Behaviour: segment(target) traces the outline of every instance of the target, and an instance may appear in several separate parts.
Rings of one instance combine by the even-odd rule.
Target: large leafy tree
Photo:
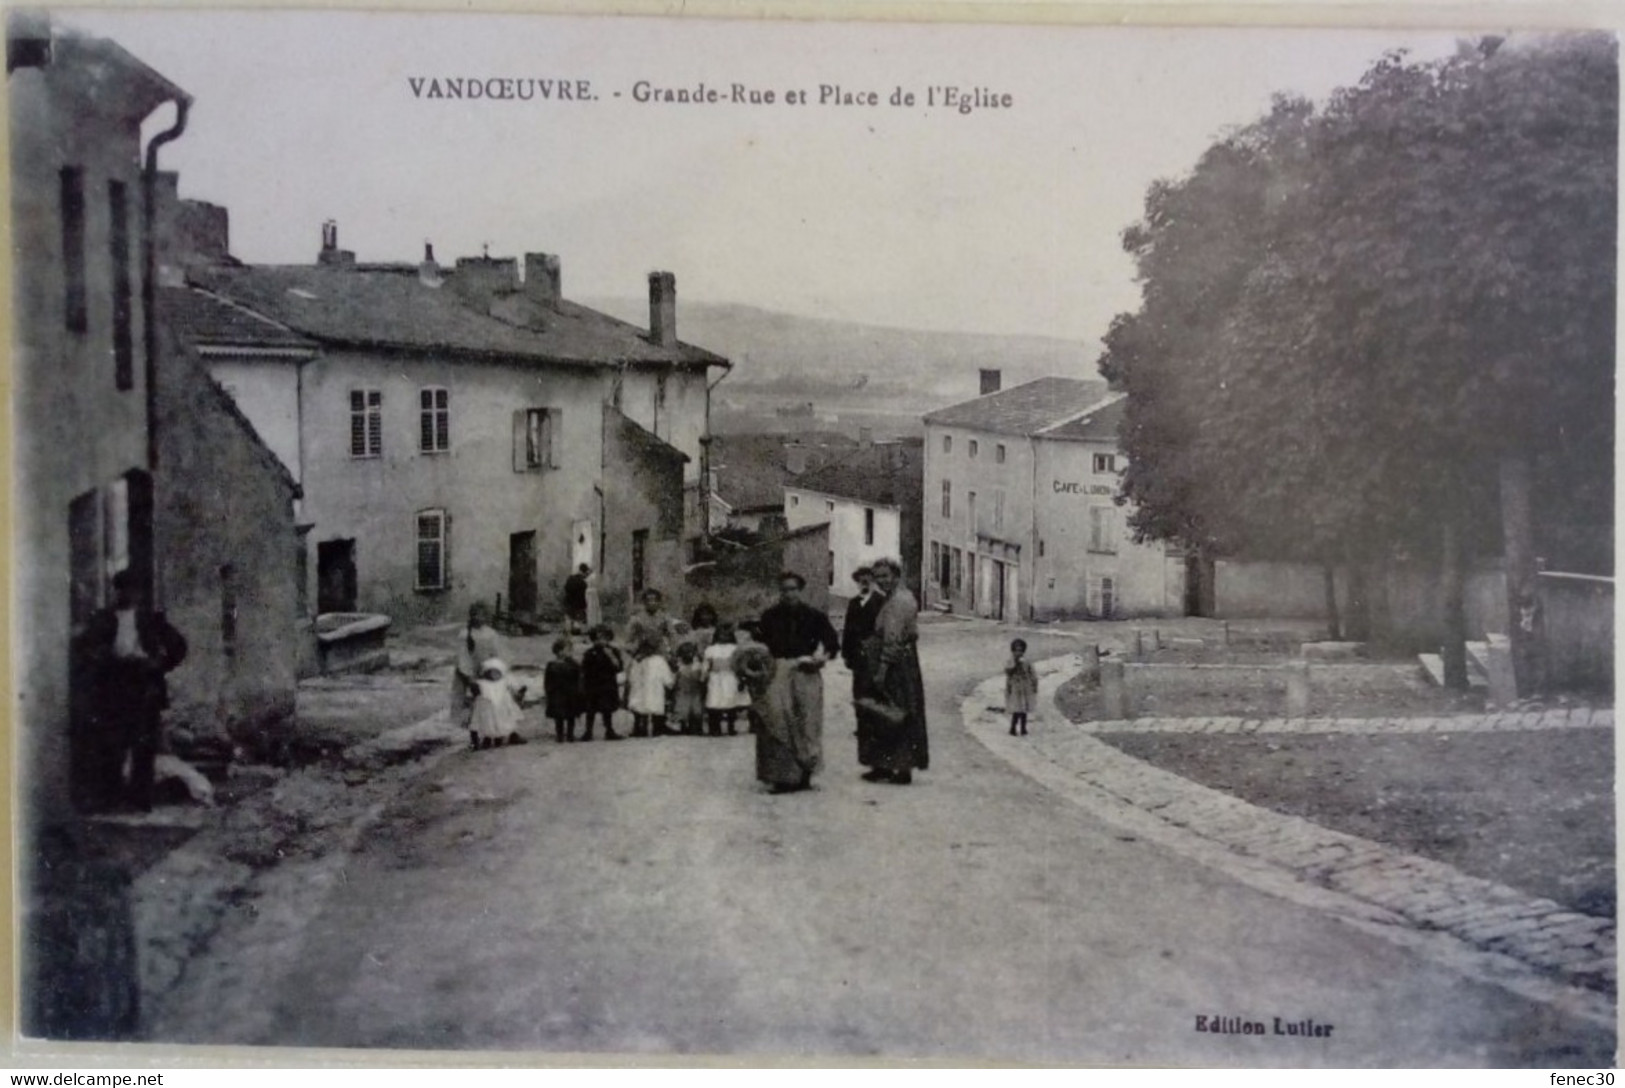
[[[1185,179],[1151,187],[1143,220],[1123,235],[1142,283],[1142,307],[1113,321],[1100,368],[1130,393],[1124,438],[1130,462],[1123,489],[1139,537],[1177,540],[1204,552],[1301,559],[1358,571],[1399,551],[1436,558],[1447,604],[1447,670],[1463,684],[1461,571],[1472,551],[1500,545],[1503,519],[1513,585],[1528,581],[1530,509],[1554,523],[1610,523],[1617,132],[1617,54],[1609,35],[1572,35],[1509,46],[1491,39],[1431,63],[1389,54],[1317,112],[1301,102],[1279,99],[1268,116],[1214,144]]]

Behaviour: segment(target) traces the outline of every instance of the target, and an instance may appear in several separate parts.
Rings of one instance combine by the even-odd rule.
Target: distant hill
[[[728,356],[736,366],[719,396],[782,399],[787,402],[814,401],[820,411],[850,408],[855,399],[911,412],[924,411],[977,396],[979,368],[1001,369],[1004,388],[1046,375],[1095,378],[1100,345],[1038,336],[959,333],[904,329],[787,314],[739,304],[679,302],[677,331],[681,340]],[[586,305],[638,324],[647,323],[647,304],[637,299],[580,299]]]

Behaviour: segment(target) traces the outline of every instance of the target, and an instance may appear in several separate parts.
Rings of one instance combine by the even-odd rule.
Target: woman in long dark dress
[[[865,646],[865,656],[879,707],[871,717],[874,733],[867,746],[873,770],[864,776],[867,780],[909,785],[913,769],[927,770],[929,758],[925,697],[918,653],[917,602],[901,579],[901,564],[886,558],[873,564],[876,586],[886,599],[875,619],[875,629]]]

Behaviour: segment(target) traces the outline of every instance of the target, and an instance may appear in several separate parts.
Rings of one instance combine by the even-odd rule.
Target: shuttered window
[[[350,408],[350,454],[352,458],[367,458],[380,457],[382,452],[382,422],[381,415],[382,393],[378,390],[353,390],[349,392]]]
[[[515,472],[534,472],[559,467],[559,431],[561,416],[559,409],[532,408],[516,411],[513,418],[513,459]]]

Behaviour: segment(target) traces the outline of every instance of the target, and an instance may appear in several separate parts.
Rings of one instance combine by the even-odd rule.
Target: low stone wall
[[[1613,692],[1614,625],[1614,587],[1612,578],[1555,572],[1541,572],[1537,590],[1544,618],[1547,676],[1547,687],[1555,689],[1597,689]]]

